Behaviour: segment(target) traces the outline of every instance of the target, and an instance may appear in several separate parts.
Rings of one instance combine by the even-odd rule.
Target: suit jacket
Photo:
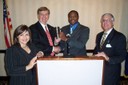
[[[8,85],[36,85],[36,69],[35,67],[30,70],[26,71],[26,67],[29,63],[32,58],[35,57],[37,52],[38,52],[37,48],[34,47],[36,46],[30,45],[29,44],[29,48],[32,50],[30,51],[32,52],[28,53],[19,46],[15,45],[12,46],[6,50],[5,61],[5,66],[7,73],[8,76],[10,76],[10,84]]]
[[[60,45],[63,52],[65,56],[71,56],[69,57],[73,56],[71,57],[76,56],[81,56],[86,55],[86,44],[89,38],[89,28],[85,26],[84,26],[79,23],[75,30],[73,32],[70,37],[66,42],[63,41],[62,40]],[[68,25],[63,27],[62,27],[61,31],[64,32],[65,35],[70,34],[70,25]]]
[[[105,52],[105,54],[109,57],[109,61],[105,61],[104,72],[104,84],[102,85],[118,85],[119,83],[121,68],[121,63],[125,58],[127,53],[126,50],[126,39],[124,35],[122,33],[118,32],[113,28],[112,30],[106,39],[103,45],[102,49],[100,49],[100,43],[103,33],[104,32],[99,33],[96,38],[96,46],[94,50],[94,54],[97,54],[99,52]]]
[[[128,53],[127,51],[127,56],[125,62],[125,71],[124,72],[127,77],[128,75]]]
[[[45,56],[49,56],[51,54],[53,47],[54,46],[50,46],[47,36],[44,29],[43,28],[39,22],[36,23],[30,26],[30,29],[32,33],[32,41],[36,46],[38,48],[42,51],[43,51]],[[53,43],[54,41],[55,36],[56,38],[56,32],[55,28],[51,26],[49,24],[47,25],[52,38]]]

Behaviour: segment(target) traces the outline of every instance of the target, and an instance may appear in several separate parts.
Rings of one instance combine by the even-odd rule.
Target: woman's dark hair
[[[26,25],[21,25],[17,27],[14,32],[13,39],[14,44],[19,44],[18,36],[24,32],[24,31],[28,31],[28,32],[30,36],[30,41],[26,44],[29,44],[31,41],[31,32],[28,26]]]

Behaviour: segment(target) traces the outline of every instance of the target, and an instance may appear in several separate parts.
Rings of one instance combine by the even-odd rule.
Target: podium
[[[88,57],[84,56],[86,57],[76,58],[78,57],[74,58],[58,58],[60,57],[52,58],[39,58],[37,61],[37,81],[38,85],[102,85],[103,81],[103,72],[104,62],[104,58],[100,57],[96,57],[90,56],[92,57]]]

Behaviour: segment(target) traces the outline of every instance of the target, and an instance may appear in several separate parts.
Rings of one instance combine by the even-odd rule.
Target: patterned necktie
[[[50,46],[53,46],[53,42],[50,34],[48,30],[47,26],[45,26],[45,32],[47,36]],[[54,56],[56,54],[53,52],[49,55]]]
[[[100,43],[100,49],[102,49],[102,47],[105,41],[107,33],[104,33],[102,37],[102,39]]]

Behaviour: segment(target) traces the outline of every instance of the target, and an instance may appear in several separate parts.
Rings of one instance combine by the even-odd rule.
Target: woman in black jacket
[[[13,38],[14,43],[11,47],[6,50],[5,61],[5,67],[7,72],[7,75],[11,76],[10,77],[10,85],[36,85],[36,73],[35,66],[37,57],[40,57],[44,55],[43,52],[39,51],[34,45],[34,44],[31,43],[31,33],[29,28],[25,25],[21,25],[17,27],[14,33]]]

